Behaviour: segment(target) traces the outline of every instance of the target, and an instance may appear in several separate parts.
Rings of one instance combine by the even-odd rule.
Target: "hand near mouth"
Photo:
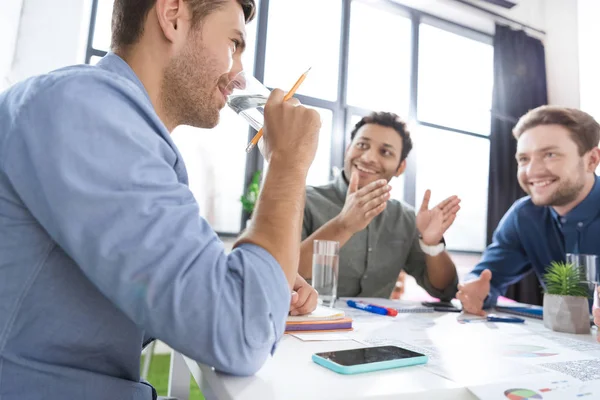
[[[385,210],[390,194],[391,187],[387,184],[388,182],[384,179],[373,182],[358,190],[359,176],[358,172],[354,170],[351,176],[344,206],[340,214],[336,217],[342,226],[353,234],[364,229],[372,220],[375,217]]]

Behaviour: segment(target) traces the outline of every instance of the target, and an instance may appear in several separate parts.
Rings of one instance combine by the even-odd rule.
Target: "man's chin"
[[[217,114],[213,116],[205,116],[201,118],[197,118],[193,121],[189,121],[186,125],[189,125],[197,128],[208,129],[212,129],[216,127],[219,123],[220,121],[220,117],[219,113],[215,113]]]

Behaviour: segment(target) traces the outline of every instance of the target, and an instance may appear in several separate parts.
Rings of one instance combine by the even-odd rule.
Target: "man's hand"
[[[290,307],[290,315],[294,316],[307,314],[315,310],[318,302],[318,292],[299,275],[297,275],[294,285],[292,295]]]
[[[312,109],[302,106],[298,100],[294,98],[284,102],[284,92],[276,88],[271,94],[264,108],[265,123],[263,127],[264,141],[259,147],[266,160],[270,161],[271,157],[276,157],[283,161],[285,165],[302,167],[308,169],[315,157],[321,125],[320,113]]]
[[[423,242],[427,245],[431,246],[439,244],[444,234],[454,221],[457,213],[460,209],[460,199],[456,196],[452,196],[446,199],[430,210],[429,203],[431,195],[431,190],[426,190],[421,207],[416,218],[417,231],[421,234]]]
[[[366,228],[373,218],[383,212],[387,205],[387,201],[390,197],[390,192],[391,188],[386,180],[384,179],[373,182],[358,190],[359,177],[358,173],[353,172],[350,180],[345,203],[343,208],[339,215],[336,217],[341,225],[347,230],[353,233],[358,232]]]
[[[458,285],[458,292],[456,296],[461,302],[464,310],[468,313],[476,315],[485,316],[486,312],[483,309],[483,304],[490,291],[490,283],[492,276],[491,270],[486,269],[481,273],[480,277],[466,283]]]

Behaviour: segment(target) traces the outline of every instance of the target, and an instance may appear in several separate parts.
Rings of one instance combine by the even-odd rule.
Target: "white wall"
[[[11,80],[18,81],[31,76],[47,72],[68,65],[84,62],[91,7],[91,0],[22,0],[23,3],[16,44],[16,50],[10,73]],[[15,0],[0,0],[4,2],[11,2]],[[4,13],[4,8],[0,10]]]
[[[19,27],[22,4],[22,0],[0,0],[0,91],[9,86],[11,80],[9,76],[15,53],[17,38]]]
[[[545,0],[546,32],[545,42],[549,100],[550,104],[576,108],[580,108],[579,52],[578,47],[579,30],[578,25],[578,11],[577,0]]]
[[[600,38],[600,24],[598,21],[600,14],[600,1],[596,0],[579,0],[579,43],[580,73],[581,109],[591,114],[600,122],[600,55],[598,43],[598,38]]]

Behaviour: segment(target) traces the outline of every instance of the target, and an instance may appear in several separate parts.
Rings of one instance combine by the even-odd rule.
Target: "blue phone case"
[[[317,355],[313,353],[312,358],[314,362],[335,372],[348,375],[396,368],[424,364],[428,362],[428,358],[426,355],[415,357],[393,360],[349,366],[344,366]]]

